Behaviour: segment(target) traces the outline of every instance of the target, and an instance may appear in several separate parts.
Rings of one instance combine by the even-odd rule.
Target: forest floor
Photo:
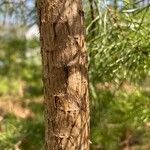
[[[7,96],[9,97],[1,97],[0,100],[0,149],[3,150],[43,150],[44,133],[43,112],[43,107],[42,102],[43,104],[43,98],[40,97],[36,98],[25,98],[27,99],[21,98],[12,97]]]
[[[92,145],[91,150],[150,150],[150,101],[150,93],[132,93],[128,94],[122,93],[113,98],[109,91],[101,91],[96,101],[94,99],[92,103],[91,114],[91,137]],[[21,98],[14,96],[4,96],[0,98],[0,150],[44,150],[44,132],[43,97],[37,97]],[[136,123],[134,119],[139,119]]]

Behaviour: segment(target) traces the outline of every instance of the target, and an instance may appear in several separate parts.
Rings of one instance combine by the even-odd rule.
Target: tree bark
[[[45,150],[89,150],[89,112],[88,89],[88,72],[87,51],[85,46],[84,29],[84,13],[82,9],[82,5],[81,0],[38,0],[36,2],[39,21],[39,25],[41,46],[41,50],[43,70],[44,97],[45,113],[44,111],[45,119]]]

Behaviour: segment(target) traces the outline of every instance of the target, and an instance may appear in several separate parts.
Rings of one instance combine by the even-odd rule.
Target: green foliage
[[[0,96],[5,95],[17,95],[19,90],[21,90],[19,88],[21,87],[17,85],[21,83],[20,82],[19,80],[15,80],[11,78],[8,79],[7,77],[1,77],[0,84]]]
[[[18,32],[13,28],[14,32],[11,33],[11,35],[7,35],[4,31],[5,38],[1,38],[0,41],[0,79],[1,77],[0,86],[0,95],[8,95],[6,94],[15,95],[19,95],[24,93],[25,96],[33,95],[37,95],[41,94],[42,90],[41,75],[41,62],[39,44],[39,40],[35,38],[30,40],[25,39],[25,37],[20,37],[19,33],[22,32],[22,28],[18,28]]]
[[[121,80],[125,78],[133,82],[137,82],[141,80],[150,73],[150,58],[149,60],[150,55],[150,39],[149,16],[149,6],[143,9],[138,9],[134,12],[129,13],[127,10],[130,5],[130,3],[124,7],[120,10],[116,11],[112,8],[108,6],[104,9],[99,9],[99,12],[95,11],[96,16],[94,21],[88,25],[87,30],[87,43],[89,51],[90,59],[90,74],[91,80],[96,82],[101,81]],[[94,29],[93,27],[92,23],[94,25]]]
[[[21,118],[11,113],[7,113],[3,116],[3,120],[2,120],[0,125],[1,129],[0,140],[0,148],[3,150],[12,150],[18,148],[19,148],[22,150],[34,150],[36,149],[41,150],[45,149],[43,148],[44,138],[44,132],[43,113],[43,107],[41,103],[34,101],[33,103],[33,99],[32,97],[32,102],[28,100],[24,100],[24,102],[29,110],[35,115],[24,118]],[[19,101],[16,102],[18,103],[22,103],[23,100]]]
[[[87,8],[86,22],[87,44],[89,52],[89,68],[90,85],[91,107],[91,136],[92,144],[91,148],[94,150],[98,149],[107,150],[115,150],[119,148],[123,135],[130,131],[131,136],[136,137],[139,143],[134,145],[136,145],[136,149],[144,150],[147,140],[150,136],[147,133],[146,123],[150,121],[150,110],[149,112],[150,99],[149,95],[138,90],[134,92],[132,88],[130,88],[125,92],[119,90],[124,82],[136,83],[137,87],[140,87],[142,82],[148,82],[144,79],[150,76],[150,44],[149,11],[149,5],[142,7],[139,6],[133,9],[133,3],[124,1],[124,6],[119,9],[107,5],[101,1],[94,1],[95,3],[90,2],[93,5],[94,19],[91,18],[91,10]],[[99,83],[102,89],[101,90],[96,87]],[[128,137],[123,137],[125,141]]]
[[[97,93],[97,97],[96,99],[92,99],[91,112],[91,131],[92,147],[94,150],[100,148],[104,150],[113,150],[118,149],[119,145],[122,141],[122,137],[127,131],[131,131],[131,136],[136,139],[139,144],[137,144],[137,148],[141,147],[141,148],[141,150],[145,150],[142,147],[144,145],[147,143],[147,139],[150,138],[150,134],[146,133],[149,131],[145,128],[145,123],[150,121],[150,112],[149,108],[150,102],[150,95],[146,95],[140,91],[138,90],[132,93],[128,94],[124,92],[120,91],[118,91],[115,95],[113,94],[109,91],[105,91],[97,90],[96,93]]]

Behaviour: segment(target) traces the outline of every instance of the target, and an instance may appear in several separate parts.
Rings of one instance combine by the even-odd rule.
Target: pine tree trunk
[[[85,45],[84,32],[84,25],[83,21],[84,17],[81,0],[37,0],[37,9],[39,20],[40,37],[41,45],[41,50],[43,69],[43,75],[45,107],[45,150],[89,150],[89,112],[88,89],[88,81],[87,72],[88,68],[87,61],[87,53]]]

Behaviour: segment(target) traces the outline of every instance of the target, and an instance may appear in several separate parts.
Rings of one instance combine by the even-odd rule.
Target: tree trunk
[[[118,7],[118,0],[114,0],[113,3],[114,10],[117,11]]]
[[[95,20],[94,5],[93,6],[94,2],[93,0],[89,0],[90,8],[91,17],[91,21],[93,21]],[[96,25],[94,21],[93,23],[91,27],[91,30],[89,31],[93,32],[91,34],[94,38],[95,34],[95,31],[94,31],[96,27]]]
[[[37,9],[39,20],[40,37],[41,45],[41,50],[43,69],[43,75],[45,107],[45,150],[89,150],[89,112],[88,89],[88,80],[87,73],[88,69],[87,58],[87,53],[85,45],[84,32],[84,25],[83,21],[84,17],[81,0],[37,0]]]

